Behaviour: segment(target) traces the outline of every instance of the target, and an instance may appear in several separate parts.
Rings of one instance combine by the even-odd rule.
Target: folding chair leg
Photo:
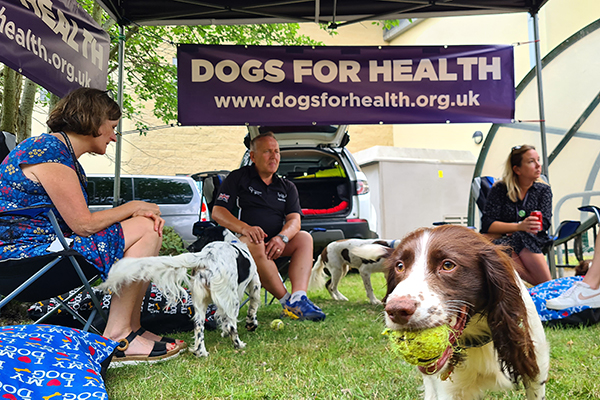
[[[69,301],[81,293],[82,293],[85,286],[81,286],[80,288],[76,290],[69,296],[62,300],[60,297],[55,297],[59,304],[57,305],[40,318],[33,323],[38,324],[42,323],[51,316],[57,312],[62,308],[74,317],[77,321],[83,325],[82,331],[89,331],[90,327],[96,333],[102,335],[100,331],[92,325],[91,325],[95,317],[98,312],[98,308],[92,309],[91,313],[87,320],[84,318],[76,311],[67,305]]]
[[[36,321],[33,323],[38,324],[43,323],[45,320],[55,313],[62,307],[74,317],[77,321],[83,325],[82,331],[89,331],[90,327],[95,333],[102,335],[102,332],[101,332],[91,324],[97,312],[95,308],[91,313],[87,320],[74,310],[67,305],[66,301],[61,299],[57,297],[58,305]],[[70,299],[71,297],[67,298]]]
[[[72,264],[83,283],[90,296],[95,308],[105,322],[107,322],[107,317],[102,308],[100,303],[98,299],[95,295],[88,280],[83,273],[79,265],[76,260],[73,256],[68,256]]]
[[[87,321],[84,326],[83,331],[89,331],[91,327],[97,334],[103,335],[102,334],[102,333],[97,330],[92,324],[93,321],[95,317],[98,312],[98,309],[94,308],[90,314],[90,315]]]

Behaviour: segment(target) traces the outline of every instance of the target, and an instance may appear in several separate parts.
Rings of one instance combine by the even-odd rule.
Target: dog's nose
[[[399,299],[393,299],[386,302],[385,310],[391,321],[398,324],[406,324],[409,320],[416,310],[418,305],[416,301],[410,299],[404,298]]]

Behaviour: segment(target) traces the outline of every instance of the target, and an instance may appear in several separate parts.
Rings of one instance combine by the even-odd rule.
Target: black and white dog
[[[309,285],[309,289],[319,289],[325,286],[334,300],[343,301],[349,301],[338,289],[339,283],[351,268],[358,269],[368,298],[371,304],[381,304],[381,301],[375,297],[371,280],[371,274],[377,272],[384,272],[386,259],[382,257],[376,260],[365,259],[353,253],[352,250],[361,246],[375,244],[388,247],[393,250],[400,242],[396,240],[370,239],[344,239],[329,243],[324,249],[317,259],[312,269]],[[326,269],[330,272],[331,279],[325,282],[327,276],[324,271]]]
[[[240,349],[246,346],[239,338],[237,328],[237,320],[242,296],[247,292],[249,296],[249,304],[245,327],[252,332],[258,325],[256,315],[260,300],[260,291],[261,287],[256,265],[246,245],[228,230],[222,227],[214,227],[204,231],[201,239],[189,247],[190,251],[200,251],[171,256],[165,256],[138,258],[124,258],[113,265],[109,272],[107,280],[99,287],[104,290],[110,289],[118,293],[122,285],[135,281],[152,281],[167,298],[170,306],[186,296],[186,292],[183,286],[187,286],[190,290],[195,313],[194,318],[194,328],[195,343],[191,351],[197,356],[204,357],[209,355],[204,343],[204,326],[206,310],[210,303],[214,303],[217,308],[215,315],[217,322],[221,327],[223,337],[229,336],[235,348]]]

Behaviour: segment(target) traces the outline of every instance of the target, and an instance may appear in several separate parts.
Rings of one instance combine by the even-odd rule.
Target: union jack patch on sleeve
[[[224,193],[220,193],[217,200],[219,201],[223,201],[227,203],[230,197],[230,195]]]

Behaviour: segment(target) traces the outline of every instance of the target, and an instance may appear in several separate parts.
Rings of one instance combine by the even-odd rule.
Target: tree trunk
[[[19,110],[19,123],[17,135],[17,143],[19,143],[25,139],[31,137],[32,131],[32,117],[35,100],[35,95],[37,91],[38,85],[26,77],[25,81],[23,93]]]
[[[3,104],[2,113],[0,120],[0,130],[16,133],[18,128],[18,106],[20,98],[22,82],[22,75],[6,66],[5,66],[3,71],[4,79],[4,88],[2,104]]]
[[[61,98],[52,93],[50,93],[49,107],[49,111],[52,111],[60,99]]]
[[[94,20],[98,23],[101,24],[102,14],[103,16],[103,10],[102,8],[97,1],[94,1],[92,10],[91,15]]]

